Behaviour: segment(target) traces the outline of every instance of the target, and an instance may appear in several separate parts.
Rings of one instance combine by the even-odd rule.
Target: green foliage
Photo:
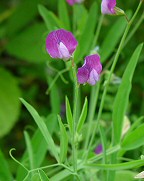
[[[8,133],[12,128],[16,122],[18,118],[20,110],[20,103],[18,99],[20,96],[21,95],[20,90],[18,86],[18,82],[15,77],[14,77],[6,70],[2,68],[0,68],[0,137],[2,137]]]
[[[112,117],[113,121],[113,142],[114,144],[118,144],[120,142],[122,130],[123,125],[124,115],[126,114],[126,110],[128,105],[129,96],[131,88],[131,83],[134,72],[135,69],[143,46],[143,44],[140,44],[136,49],[133,54],[126,69],[122,78],[122,82],[120,86],[117,94],[115,100],[113,108],[113,113]]]
[[[58,118],[60,129],[60,162],[64,162],[65,161],[67,157],[68,143],[68,136],[64,125],[63,124],[61,119],[59,115]]]
[[[55,143],[54,142],[46,126],[46,125],[43,120],[39,115],[34,108],[23,99],[22,98],[20,99],[22,103],[23,103],[30,113],[34,119],[42,134],[44,138],[47,143],[47,145],[52,153],[58,162],[59,159],[58,154]]]
[[[9,168],[8,163],[1,150],[0,151],[0,161],[1,165],[0,172],[0,180],[3,181],[8,180],[12,180],[13,178]]]

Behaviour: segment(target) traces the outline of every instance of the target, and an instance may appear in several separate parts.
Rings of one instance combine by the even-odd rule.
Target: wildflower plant
[[[140,44],[131,51],[131,56],[125,62],[120,81],[116,85],[112,83],[112,79],[115,72],[116,66],[121,65],[121,60],[120,56],[127,42],[131,41],[132,35],[136,32],[130,29],[133,24],[138,28],[136,18],[140,11],[144,0],[139,1],[135,12],[128,14],[129,20],[125,19],[125,15],[121,18],[115,10],[116,0],[102,0],[101,4],[95,1],[87,11],[82,1],[74,1],[58,0],[58,17],[43,6],[39,4],[39,12],[43,19],[48,29],[45,46],[46,52],[44,52],[49,54],[47,68],[54,69],[53,65],[61,63],[61,68],[54,77],[50,78],[50,73],[48,76],[48,92],[51,98],[52,111],[47,118],[39,115],[35,108],[22,98],[20,99],[33,118],[38,128],[32,139],[29,135],[28,131],[24,131],[24,135],[26,143],[27,149],[20,163],[13,155],[13,150],[10,151],[10,155],[19,165],[16,175],[16,180],[50,180],[54,181],[67,180],[103,180],[114,181],[120,170],[125,174],[125,170],[130,170],[129,175],[126,181],[130,180],[131,175],[141,178],[137,175],[139,170],[134,170],[136,167],[141,169],[144,164],[144,160],[138,155],[136,159],[127,159],[124,154],[128,151],[136,149],[143,145],[144,131],[144,123],[142,123],[143,117],[138,118],[132,126],[123,134],[124,121],[127,111],[129,101],[129,97],[132,87],[132,79],[143,47],[143,43]],[[58,78],[61,78],[61,85],[65,83],[65,86],[72,88],[64,95],[65,99],[65,114],[63,117],[60,113],[59,91],[61,88],[56,87]],[[108,15],[115,14],[116,23],[110,28],[105,26],[106,34],[102,44],[99,39],[104,19]],[[116,89],[113,99],[109,98],[109,90],[113,87],[117,88]],[[99,52],[91,53],[99,43]],[[111,106],[108,117],[105,113],[105,109]],[[72,8],[72,19],[70,19],[70,13],[67,8]],[[82,16],[78,16],[79,14],[78,6],[80,5]],[[68,7],[68,3],[75,7]],[[81,3],[76,6],[73,3]],[[91,91],[87,96],[87,90]],[[99,14],[100,9],[103,14]]]

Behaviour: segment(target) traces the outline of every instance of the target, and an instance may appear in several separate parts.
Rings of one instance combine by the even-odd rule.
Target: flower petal
[[[58,47],[60,58],[65,59],[63,60],[68,60],[71,56],[69,53],[69,52],[66,46],[61,42],[60,41],[60,45]]]
[[[101,10],[102,14],[115,14],[115,12],[114,8],[116,5],[116,0],[102,0],[101,6]]]
[[[59,30],[54,31],[49,34],[46,40],[46,48],[51,57],[56,58],[61,58],[61,55],[59,49],[60,43],[64,43],[63,44],[67,49],[70,55],[72,55],[72,54],[75,50],[78,44],[77,40],[75,38],[72,33],[63,29],[59,29]]]
[[[87,81],[89,84],[93,85],[97,84],[96,83],[99,79],[99,75],[94,68],[90,73],[89,78]]]
[[[97,54],[93,54],[95,55],[90,55],[85,57],[86,65],[86,67],[90,70],[88,71],[92,71],[94,68],[98,74],[100,74],[102,70],[102,66],[100,62],[100,56]]]
[[[78,77],[78,81],[81,85],[82,84],[86,83],[89,77],[89,73],[88,69],[83,66],[84,67],[78,68],[77,79]]]

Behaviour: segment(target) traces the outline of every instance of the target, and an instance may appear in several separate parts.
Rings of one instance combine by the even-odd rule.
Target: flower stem
[[[117,51],[113,62],[112,66],[110,70],[110,74],[109,74],[107,82],[105,86],[105,88],[103,92],[101,101],[100,106],[98,113],[97,120],[97,125],[96,123],[94,128],[93,126],[93,133],[91,138],[90,141],[88,148],[87,155],[87,157],[90,150],[92,144],[95,136],[95,134],[99,125],[99,123],[101,116],[104,104],[105,99],[107,92],[108,88],[111,78],[111,77],[113,73],[118,60],[120,54],[125,41],[127,35],[132,23],[133,23],[134,20],[142,4],[142,2],[141,0],[133,16],[127,25],[126,29],[125,30],[121,40]]]
[[[77,81],[76,70],[76,66],[73,60],[72,62],[72,67],[74,82],[74,101],[73,116],[73,125],[72,140],[72,144],[73,160],[73,168],[75,173],[77,173],[77,155],[76,144],[75,140],[76,130],[77,117],[77,113],[78,97],[78,89],[79,87]]]
[[[100,33],[101,28],[104,16],[103,14],[102,14],[99,21],[98,26],[96,30],[96,31],[93,42],[92,46],[92,50],[94,48],[97,43],[98,38]]]

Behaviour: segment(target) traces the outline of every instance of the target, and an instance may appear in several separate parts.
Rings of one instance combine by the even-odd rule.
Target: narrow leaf
[[[138,61],[139,56],[142,49],[143,44],[140,44],[136,49],[133,54],[126,69],[122,78],[122,82],[118,90],[118,92],[115,99],[113,112],[112,116],[113,124],[113,139],[114,137],[113,143],[116,144],[120,143],[121,136],[123,124],[124,117],[128,103],[130,91],[131,89],[131,83],[135,68]]]
[[[39,115],[35,109],[23,99],[21,97],[20,99],[21,101],[25,106],[30,113],[31,115],[34,119],[42,134],[45,140],[46,141],[49,148],[52,154],[53,154],[57,161],[59,161],[58,153],[56,147],[52,138],[46,126],[46,125],[43,120]]]
[[[94,32],[98,17],[97,14],[97,4],[95,3],[94,2],[90,9],[89,15],[88,15],[84,30],[83,31],[80,37],[79,42],[79,46],[76,51],[75,54],[75,59],[78,61],[85,55],[90,51],[91,44],[94,36]]]
[[[48,28],[49,31],[51,31],[55,29],[56,27],[60,27],[58,28],[62,27],[62,25],[58,18],[50,11],[43,6],[44,5],[39,5],[38,8],[40,14],[44,20],[45,23],[47,28]]]
[[[143,145],[144,145],[144,124],[143,124],[136,129],[130,133],[126,136],[125,137],[122,143],[122,145],[121,145],[124,150],[131,150]]]
[[[77,130],[77,131],[79,134],[81,130],[86,119],[87,114],[87,110],[88,102],[86,97],[85,100],[82,111],[80,117],[78,121]]]
[[[68,136],[65,128],[61,120],[61,118],[59,115],[58,118],[60,129],[60,159],[61,163],[65,161],[66,159],[68,147]]]
[[[68,98],[66,96],[66,114],[67,122],[69,126],[70,131],[72,134],[73,126],[73,119],[71,109]]]
[[[71,29],[70,26],[70,21],[67,8],[66,3],[66,1],[64,0],[59,0],[58,3],[58,11],[60,20],[63,22],[64,26],[65,29],[70,30]]]
[[[107,61],[106,60],[111,54],[114,50],[115,47],[119,41],[122,35],[124,30],[127,23],[128,22],[124,21],[123,17],[122,17],[118,19],[115,24],[111,27],[106,36],[104,39],[104,41],[101,46],[100,52],[101,56],[101,61],[103,62]]]
[[[41,180],[42,181],[50,181],[50,180],[46,174],[43,170],[39,170],[39,176]]]
[[[35,167],[34,164],[33,152],[30,138],[27,132],[25,131],[24,130],[24,135],[26,143],[28,154],[30,165],[30,169],[33,169]]]
[[[3,181],[13,180],[12,175],[9,168],[7,161],[3,154],[1,150],[0,151],[0,162],[1,166],[0,171],[0,180]]]

